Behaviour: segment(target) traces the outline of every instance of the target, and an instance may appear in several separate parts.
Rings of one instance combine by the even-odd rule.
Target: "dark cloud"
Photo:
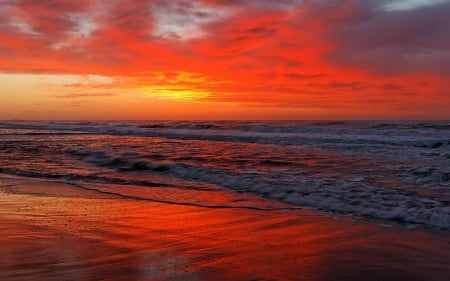
[[[305,2],[304,0],[276,0],[278,1],[270,0],[203,0],[203,2],[217,4],[225,6],[251,7],[255,8],[264,9],[271,9],[269,10],[278,9],[290,9]]]
[[[339,65],[357,67],[369,69],[378,74],[387,75],[401,74],[411,72],[430,72],[442,75],[450,75],[450,1],[415,9],[390,11],[381,9],[383,1],[372,1],[368,4],[362,1],[352,7],[352,12],[341,21],[336,22],[336,27],[330,30],[330,38],[339,46],[327,55],[330,61]],[[379,5],[374,5],[374,2],[379,2]]]

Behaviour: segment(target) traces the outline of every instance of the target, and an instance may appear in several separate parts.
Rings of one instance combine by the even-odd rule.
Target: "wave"
[[[153,202],[174,205],[189,206],[205,208],[212,209],[247,209],[263,211],[272,211],[276,210],[280,211],[297,210],[303,210],[304,208],[292,206],[280,207],[269,207],[245,205],[233,205],[219,204],[221,205],[213,204],[204,204],[182,201],[166,200],[154,198],[136,196],[119,193],[120,192],[107,191],[85,186],[74,182],[69,181],[68,183],[72,185],[85,190],[97,192],[103,194],[116,196],[122,199],[126,199],[133,200]]]
[[[283,209],[298,209],[311,208],[323,211],[390,220],[407,223],[421,224],[445,230],[450,230],[450,208],[445,197],[425,197],[411,190],[399,189],[393,189],[389,186],[383,186],[379,183],[371,186],[366,184],[366,178],[355,178],[344,181],[335,181],[331,176],[310,176],[296,181],[284,180],[270,180],[275,174],[267,175],[263,173],[230,173],[215,169],[189,167],[184,165],[175,165],[169,168],[171,173],[183,178],[206,183],[219,185],[236,192],[258,195],[264,198],[292,205]],[[248,208],[258,210],[272,210],[281,208],[268,208],[257,204],[250,206],[236,206],[228,204],[209,204],[205,201],[198,203],[185,198],[179,201],[166,199],[154,198],[132,195],[117,191],[113,185],[119,185],[125,188],[131,186],[144,187],[171,188],[180,190],[185,189],[209,192],[218,190],[194,186],[185,187],[141,180],[125,180],[95,175],[86,176],[67,174],[38,173],[27,171],[21,171],[2,168],[0,172],[13,175],[20,176],[62,180],[85,189],[133,200],[143,200],[163,203],[211,208]],[[107,191],[92,187],[96,184],[108,185],[112,189]],[[288,174],[284,177],[293,176]]]
[[[193,122],[189,121],[103,122],[0,122],[0,173],[29,177],[56,179],[73,182],[88,187],[97,184],[159,188],[171,188],[211,192],[226,188],[237,194],[250,194],[299,207],[307,207],[333,212],[423,224],[443,229],[450,230],[450,125],[448,121],[249,121],[242,122],[218,121]]]
[[[424,224],[443,229],[450,230],[450,208],[448,204],[449,197],[448,190],[442,195],[442,189],[433,187],[437,182],[440,187],[450,186],[450,172],[446,167],[438,168],[430,168],[416,167],[408,169],[403,164],[388,172],[383,168],[383,163],[357,161],[353,163],[344,159],[320,159],[327,156],[318,155],[312,156],[312,164],[266,159],[255,164],[261,167],[268,166],[272,170],[256,169],[249,169],[238,170],[228,169],[220,165],[213,166],[214,161],[210,159],[195,158],[196,162],[189,162],[193,158],[185,158],[187,162],[177,161],[173,162],[167,161],[160,162],[139,158],[119,158],[103,152],[88,153],[84,152],[80,153],[72,152],[83,161],[125,172],[159,173],[187,180],[217,185],[233,191],[255,194],[268,199],[282,202],[301,207],[307,207],[327,211],[386,219],[411,223]],[[427,188],[427,194],[410,187],[413,182]],[[324,161],[322,165],[316,161]],[[202,161],[209,165],[201,165]],[[355,171],[361,175],[356,177]],[[339,177],[335,172],[340,171]],[[373,167],[382,167],[377,170]]]
[[[68,181],[79,181],[92,183],[113,184],[123,185],[125,186],[130,185],[144,187],[154,187],[171,188],[204,191],[213,192],[218,190],[211,188],[206,187],[203,185],[176,185],[164,183],[145,180],[139,180],[127,179],[115,178],[110,175],[106,176],[97,175],[93,174],[89,175],[71,174],[61,174],[40,172],[25,170],[5,168],[0,168],[0,173],[18,176],[33,178],[50,179],[54,179]]]
[[[0,123],[0,129],[9,129],[8,133],[18,133],[22,130],[28,133],[73,133],[103,134],[107,135],[128,136],[184,138],[220,140],[232,140],[236,137],[236,141],[262,141],[272,138],[277,141],[287,138],[289,144],[295,144],[294,138],[318,140],[327,138],[331,141],[346,140],[373,140],[389,142],[431,140],[437,138],[448,142],[450,138],[450,125],[449,121],[421,122],[410,122],[341,121],[298,121],[244,122],[222,121],[210,122],[167,121],[163,122],[58,122]]]

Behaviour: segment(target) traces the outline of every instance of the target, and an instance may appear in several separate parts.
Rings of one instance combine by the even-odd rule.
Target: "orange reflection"
[[[336,219],[310,211],[263,211],[239,209],[212,209],[125,200],[83,191],[75,192],[73,188],[61,185],[56,188],[51,181],[41,186],[40,196],[0,193],[0,215],[1,267],[0,276],[4,280],[23,277],[32,274],[35,278],[51,280],[72,279],[113,279],[118,277],[137,280],[166,280],[170,279],[209,280],[273,279],[278,280],[346,280],[355,276],[364,279],[375,276],[381,280],[419,276],[445,281],[446,265],[449,256],[447,236],[419,230],[383,227],[342,218]],[[37,187],[32,182],[21,182],[21,186]]]

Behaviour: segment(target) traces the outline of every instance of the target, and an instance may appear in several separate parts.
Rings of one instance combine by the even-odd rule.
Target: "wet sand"
[[[346,217],[329,215],[314,211],[267,211],[243,209],[213,209],[122,199],[80,190],[66,184],[49,181],[20,180],[12,178],[0,178],[0,280],[409,280],[447,280],[450,275],[450,235],[446,232],[401,226],[387,225]]]

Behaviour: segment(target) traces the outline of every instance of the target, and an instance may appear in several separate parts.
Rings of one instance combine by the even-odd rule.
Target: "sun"
[[[201,101],[207,98],[210,94],[209,92],[183,88],[172,88],[150,87],[145,87],[140,89],[144,94],[159,98],[168,100],[185,101]]]

